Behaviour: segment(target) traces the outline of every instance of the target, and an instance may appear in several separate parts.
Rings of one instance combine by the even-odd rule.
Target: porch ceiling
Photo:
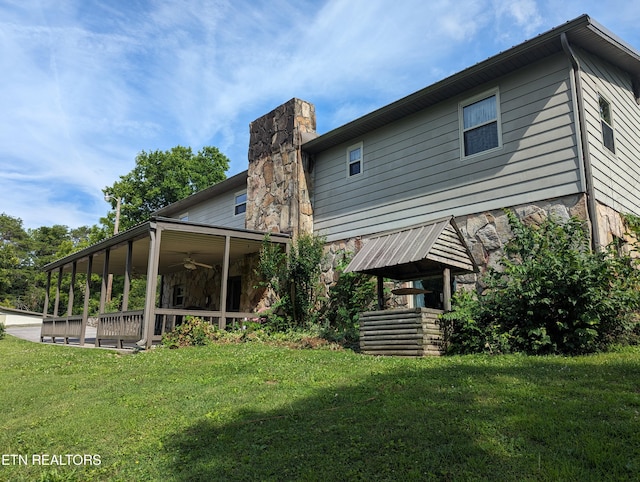
[[[264,234],[250,231],[226,229],[217,227],[170,221],[158,223],[157,230],[160,234],[159,275],[186,270],[182,264],[186,257],[192,258],[195,262],[214,266],[223,264],[226,235],[230,237],[230,263],[248,254],[259,252]],[[77,262],[77,273],[86,273],[90,255],[93,255],[92,273],[102,274],[107,246],[109,250],[109,272],[118,275],[125,274],[128,243],[132,240],[132,269],[134,275],[147,275],[150,244],[150,229],[134,231],[130,237],[125,233],[104,242],[46,266],[44,271],[53,271],[62,266],[65,273],[71,272],[73,262]],[[288,235],[271,235],[279,243],[286,244]],[[196,269],[208,269],[203,266]]]

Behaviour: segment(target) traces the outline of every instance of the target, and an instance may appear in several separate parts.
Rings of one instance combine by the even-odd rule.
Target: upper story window
[[[179,220],[182,221],[188,221],[189,219],[189,213],[187,212],[179,215]]]
[[[244,191],[236,194],[234,200],[234,215],[238,215],[242,214],[246,212],[247,193],[248,192]]]
[[[615,153],[614,133],[613,128],[612,116],[610,103],[600,95],[599,98],[599,107],[602,131],[603,141],[604,146],[609,149],[613,153]]]
[[[347,169],[348,177],[355,176],[361,174],[363,170],[363,146],[362,142],[361,142],[347,148],[346,158],[347,160]]]
[[[482,94],[460,104],[461,131],[462,145],[462,157],[466,157],[501,147],[501,133],[499,103],[499,96],[497,91],[493,91],[495,92]]]

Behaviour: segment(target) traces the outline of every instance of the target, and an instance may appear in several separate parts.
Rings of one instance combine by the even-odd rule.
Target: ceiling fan
[[[187,253],[187,256],[183,259],[181,263],[170,265],[170,267],[173,267],[181,265],[188,270],[194,270],[198,268],[196,267],[201,267],[209,269],[213,269],[213,266],[208,264],[202,263],[196,261],[191,257],[190,253]]]

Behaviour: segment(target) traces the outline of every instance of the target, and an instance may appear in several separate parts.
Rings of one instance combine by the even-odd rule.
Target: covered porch
[[[89,319],[93,320],[96,326],[95,345],[100,346],[106,343],[121,347],[127,344],[147,348],[161,340],[163,334],[173,329],[187,316],[198,316],[223,329],[241,320],[255,318],[261,292],[253,292],[255,280],[249,279],[266,234],[262,232],[226,228],[165,218],[152,218],[150,221],[45,266],[44,270],[47,274],[47,294],[44,306],[41,339],[72,341],[85,345]],[[143,306],[130,307],[131,285],[133,277],[146,279]],[[92,293],[91,275],[100,275],[100,299],[97,313],[90,313],[90,301]],[[107,310],[112,293],[114,276],[120,276],[118,286],[122,287],[120,302],[117,310]],[[81,311],[75,302],[76,278],[79,273],[87,274],[83,291],[84,303]],[[289,235],[272,233],[268,240],[287,251],[290,241]],[[67,306],[61,314],[62,283],[65,277],[69,284]],[[51,283],[55,282],[55,296],[51,313],[49,294]]]
[[[452,216],[432,223],[383,234],[368,239],[346,268],[345,272],[360,272],[376,276],[378,281],[378,311],[360,313],[360,348],[363,353],[374,355],[419,356],[439,355],[442,351],[444,334],[439,322],[439,315],[451,309],[451,298],[454,288],[454,276],[479,271],[476,264]],[[440,309],[416,303],[413,308],[385,309],[384,294],[384,278],[404,282],[412,286],[392,290],[393,295],[432,298],[435,293]]]

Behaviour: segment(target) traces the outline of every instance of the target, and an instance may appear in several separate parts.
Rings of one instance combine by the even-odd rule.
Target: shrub
[[[357,348],[359,339],[359,313],[365,311],[373,309],[376,302],[376,281],[372,276],[354,272],[344,273],[349,261],[349,256],[345,254],[342,260],[336,269],[339,275],[337,282],[330,288],[327,299],[318,313],[323,325],[323,336],[329,340],[351,348]]]
[[[640,273],[636,259],[627,254],[621,254],[614,244],[603,251],[594,252],[589,249],[589,238],[583,222],[575,217],[562,223],[550,217],[537,226],[527,226],[512,213],[507,212],[514,237],[505,248],[507,256],[502,259],[497,269],[490,269],[483,279],[486,288],[476,301],[457,296],[455,310],[443,319],[452,325],[450,350],[454,352],[509,352],[579,354],[605,349],[615,343],[628,341],[638,326],[634,313],[640,305]]]
[[[6,330],[5,327],[4,323],[0,322],[0,340],[4,338]]]
[[[211,324],[197,317],[186,317],[185,321],[176,327],[170,332],[164,334],[162,338],[162,345],[171,348],[175,348],[187,346],[203,346],[211,343],[216,337],[216,328]]]

